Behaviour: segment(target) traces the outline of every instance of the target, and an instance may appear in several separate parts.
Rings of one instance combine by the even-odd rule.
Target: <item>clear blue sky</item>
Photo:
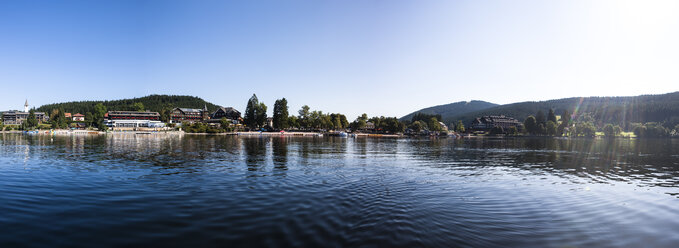
[[[287,97],[293,114],[305,103],[315,110],[346,113],[350,119],[363,112],[373,115],[400,116],[424,107],[471,99],[502,103],[580,96],[630,95],[664,93],[679,90],[679,1],[665,1],[415,1],[221,1],[0,1],[0,109],[20,109],[27,98],[33,106],[62,101],[120,99],[156,94],[194,95],[215,103],[243,110],[253,92],[272,109],[274,99]]]

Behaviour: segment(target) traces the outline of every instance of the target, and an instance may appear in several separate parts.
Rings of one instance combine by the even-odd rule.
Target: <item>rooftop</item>
[[[157,116],[161,115],[157,112],[153,112],[137,111],[109,111],[106,113],[110,116],[111,115],[121,115],[140,116]]]
[[[204,110],[199,109],[185,108],[176,108],[185,113],[193,112],[191,113],[200,113]]]

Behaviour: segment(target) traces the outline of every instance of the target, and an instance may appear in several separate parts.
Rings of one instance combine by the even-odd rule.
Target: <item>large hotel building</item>
[[[104,123],[109,127],[116,128],[136,128],[140,127],[153,128],[160,128],[166,125],[160,121],[160,114],[157,112],[128,111],[108,111],[105,115]]]
[[[26,100],[24,107],[24,111],[22,112],[17,110],[13,110],[2,112],[2,120],[4,124],[11,125],[20,125],[26,120],[27,120],[30,113],[29,108],[28,102]],[[39,123],[45,123],[49,121],[49,116],[42,112],[34,112],[35,116]]]

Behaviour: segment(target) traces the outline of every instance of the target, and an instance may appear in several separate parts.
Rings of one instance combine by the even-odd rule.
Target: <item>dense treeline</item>
[[[445,131],[441,124],[442,116],[439,114],[428,114],[419,112],[411,115],[412,116],[410,120],[404,122],[404,125],[407,126],[409,132],[415,134],[433,132],[438,132]]]
[[[545,119],[543,111],[538,111],[535,116],[531,115],[526,118],[521,126],[523,133],[530,135],[559,136],[571,136],[596,137],[598,132],[605,137],[614,137],[621,136],[624,130],[619,124],[607,123],[599,128],[596,124],[596,119],[588,113],[583,114],[579,116],[573,116],[569,111],[564,111],[559,120],[551,108]],[[638,137],[674,137],[679,136],[679,124],[668,128],[659,123],[653,122],[645,123],[630,123],[630,130]],[[494,134],[499,134],[503,133],[501,129],[499,131],[494,129],[489,133]]]
[[[313,110],[307,105],[302,106],[297,112],[297,115],[291,115],[285,98],[276,100],[274,104],[272,122],[270,126],[267,120],[266,105],[258,100],[257,96],[254,94],[248,101],[245,112],[244,123],[250,130],[258,130],[262,129],[273,130],[292,130],[311,131],[334,130],[360,130],[367,131],[366,128],[367,123],[371,123],[375,126],[370,128],[370,132],[391,133],[399,133],[405,131],[405,124],[401,122],[395,117],[386,117],[382,116],[369,118],[366,114],[361,115],[354,121],[350,123],[344,114],[338,113],[324,113],[323,111]]]
[[[244,125],[252,130],[264,129],[275,130],[342,130],[350,127],[345,115],[337,113],[326,114],[321,111],[311,110],[309,106],[305,105],[298,111],[298,115],[289,115],[287,100],[284,98],[276,100],[274,104],[272,122],[270,126],[267,120],[267,106],[262,102],[259,101],[255,93],[247,102],[244,118]]]
[[[189,133],[220,133],[231,132],[237,129],[225,118],[221,118],[219,125],[212,125],[205,123],[197,122],[193,123],[187,122],[183,122],[181,126],[182,130]]]
[[[651,122],[647,123],[634,123],[632,129],[635,135],[639,137],[646,137],[655,138],[660,137],[675,136],[673,137],[679,136],[679,124],[674,127],[673,129],[667,128],[657,123]]]
[[[392,133],[399,133],[404,132],[406,125],[398,120],[398,118],[394,117],[387,117],[382,116],[378,117],[374,117],[369,119],[369,122],[373,123],[375,128],[373,129],[377,132]]]
[[[534,115],[539,111],[551,108],[558,114],[568,110],[576,118],[587,115],[592,118],[592,124],[598,128],[602,128],[607,124],[619,125],[624,130],[631,131],[635,123],[643,123],[652,122],[657,123],[668,129],[673,129],[679,122],[679,92],[660,95],[648,95],[629,97],[596,97],[570,98],[537,102],[525,102],[496,106],[476,111],[446,115],[442,114],[443,119],[446,124],[460,119],[465,123],[471,123],[476,117],[490,115],[503,115],[510,116],[519,120],[523,120],[529,116]]]
[[[101,103],[96,103],[92,112],[85,112],[83,121],[73,121],[73,119],[65,116],[66,111],[62,108],[56,108],[46,113],[49,117],[49,122],[41,124],[42,126],[38,125],[34,113],[35,109],[31,110],[27,119],[19,128],[22,130],[28,130],[36,128],[47,129],[56,129],[79,128],[97,128],[100,130],[105,130],[108,128],[103,124],[104,116],[107,112],[106,107]]]
[[[36,110],[41,112],[50,113],[56,109],[60,109],[68,113],[79,113],[83,114],[95,112],[95,105],[101,103],[106,109],[111,110],[138,111],[143,111],[147,110],[161,113],[161,119],[167,120],[170,111],[177,107],[203,109],[206,105],[210,112],[216,110],[218,106],[197,97],[190,96],[168,95],[149,95],[149,96],[137,98],[107,101],[85,101],[58,103],[43,105]]]
[[[592,123],[592,119],[588,118],[576,120],[572,120],[573,116],[569,111],[564,110],[560,117],[562,117],[558,120],[554,110],[550,108],[548,114],[546,115],[540,110],[534,115],[529,116],[525,119],[521,128],[521,131],[527,134],[534,135],[557,136],[577,136],[594,137],[596,134],[596,128]]]

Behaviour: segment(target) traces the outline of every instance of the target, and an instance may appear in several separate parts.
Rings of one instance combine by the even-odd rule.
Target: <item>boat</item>
[[[40,133],[37,131],[25,131],[26,134],[31,135],[37,135]]]

